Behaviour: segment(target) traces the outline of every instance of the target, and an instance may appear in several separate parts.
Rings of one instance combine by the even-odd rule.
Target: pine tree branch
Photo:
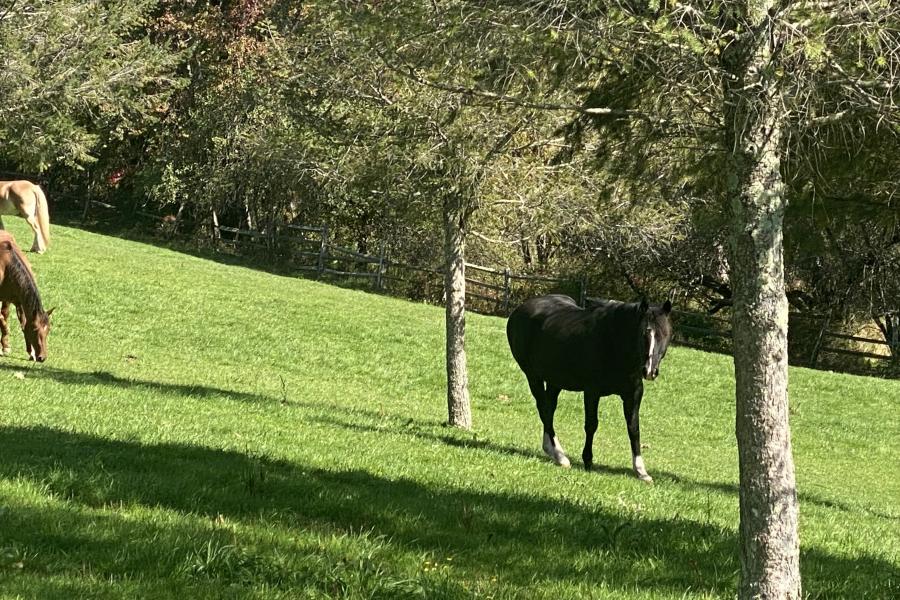
[[[412,65],[406,64],[399,66],[393,63],[381,52],[376,49],[374,50],[387,68],[423,86],[463,96],[482,98],[492,103],[505,104],[523,108],[527,108],[546,111],[559,111],[570,112],[590,116],[606,116],[618,119],[639,119],[660,124],[665,124],[666,120],[652,117],[643,112],[629,109],[619,109],[607,107],[588,107],[581,105],[562,103],[537,102],[516,96],[497,93],[457,84],[447,84],[431,80],[419,73]]]

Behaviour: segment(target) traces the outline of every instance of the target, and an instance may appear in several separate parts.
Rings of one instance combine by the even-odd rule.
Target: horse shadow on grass
[[[441,443],[456,448],[468,450],[477,450],[529,459],[541,459],[544,455],[535,451],[502,444],[487,439],[479,438],[474,434],[458,430],[446,433],[433,431],[438,428],[450,429],[436,422],[428,422],[411,418],[401,418],[363,409],[356,409],[343,411],[339,408],[332,411],[329,406],[329,413],[317,414],[307,418],[308,421],[322,425],[360,433],[385,433],[398,434]],[[359,416],[389,424],[387,427],[380,427],[376,425],[337,417],[332,413],[343,413],[349,416]],[[307,407],[314,406],[310,404],[303,404]]]
[[[121,524],[105,526],[102,519],[120,519],[114,508],[132,505],[163,508],[213,521],[219,519],[293,529],[347,533],[365,531],[384,538],[399,552],[454,556],[454,571],[466,579],[495,577],[526,592],[528,582],[559,583],[624,590],[657,590],[666,594],[703,593],[732,596],[738,569],[736,533],[711,524],[674,517],[670,519],[626,518],[598,503],[592,506],[522,493],[490,492],[431,485],[408,479],[390,479],[360,470],[325,470],[249,454],[181,444],[143,444],[42,427],[4,427],[0,429],[0,478],[32,481],[39,490],[67,501],[67,506],[107,509],[98,514],[68,509],[68,516],[94,522],[59,528],[58,505],[8,506],[0,518],[11,526],[4,527],[4,545],[16,547],[42,542],[41,553],[52,553],[51,561],[75,572],[96,552],[115,552],[120,536],[147,536],[146,545],[160,545],[159,539],[182,539],[179,532],[165,531],[166,520],[153,521],[157,531],[136,530]],[[811,597],[833,597],[848,593],[855,597],[888,598],[895,592],[900,576],[896,566],[875,556],[834,556],[817,548],[803,551],[804,585]],[[128,563],[129,575],[143,581],[161,576],[155,561],[137,557]],[[284,582],[262,573],[263,584],[277,588]],[[229,584],[228,573],[220,573],[221,584]],[[296,548],[275,548],[280,552],[296,552]],[[117,573],[93,573],[101,579]],[[161,553],[177,550],[163,547]]]

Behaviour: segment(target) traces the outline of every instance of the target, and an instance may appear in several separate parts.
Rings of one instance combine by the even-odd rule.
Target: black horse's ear
[[[642,313],[647,311],[649,309],[649,305],[647,300],[646,297],[642,297],[640,303],[639,309]]]
[[[672,306],[671,302],[668,300],[666,300],[662,307],[663,312],[664,314],[668,314],[671,312]]]

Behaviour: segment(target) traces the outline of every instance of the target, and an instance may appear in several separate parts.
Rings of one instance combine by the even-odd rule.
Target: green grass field
[[[19,331],[14,331],[14,354],[0,361],[0,598],[41,598],[731,598],[737,583],[737,462],[733,423],[733,383],[730,357],[672,348],[657,381],[648,384],[642,411],[645,458],[656,483],[645,485],[631,476],[627,437],[618,398],[604,398],[595,452],[596,473],[581,470],[582,414],[580,397],[564,392],[557,415],[558,432],[574,463],[571,471],[555,467],[540,452],[541,427],[526,386],[506,347],[504,319],[469,316],[468,351],[475,430],[468,433],[445,428],[443,309],[222,264],[148,245],[57,226],[49,254],[31,257],[46,306],[57,306],[47,363],[29,363]],[[890,598],[900,596],[900,382],[791,369],[791,412],[800,499],[804,592],[811,598]],[[32,239],[21,219],[5,219],[23,247]]]

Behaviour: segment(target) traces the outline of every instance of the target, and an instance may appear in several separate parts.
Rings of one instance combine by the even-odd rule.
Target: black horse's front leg
[[[593,462],[593,455],[592,448],[594,435],[598,427],[598,416],[599,394],[587,391],[584,392],[584,403],[585,419],[584,424],[585,438],[585,442],[582,454],[583,462],[585,470],[591,470]]]
[[[9,354],[10,350],[8,316],[9,318],[9,303],[4,301],[0,307],[0,354],[4,355]]]
[[[633,466],[634,471],[637,477],[643,481],[652,482],[652,478],[647,471],[641,453],[639,413],[643,392],[643,384],[639,379],[631,393],[622,394],[624,415],[631,447]]]

